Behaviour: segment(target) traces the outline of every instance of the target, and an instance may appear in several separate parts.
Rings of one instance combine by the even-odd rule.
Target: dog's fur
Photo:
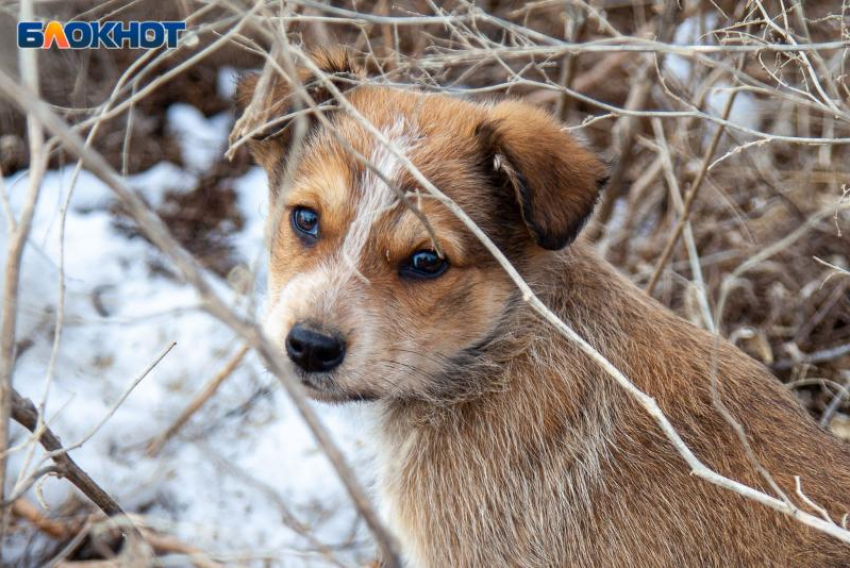
[[[323,374],[299,373],[312,396],[329,401],[370,400],[380,417],[380,497],[388,526],[398,537],[409,566],[850,566],[850,547],[769,508],[695,477],[646,411],[584,354],[531,313],[507,275],[478,241],[442,204],[421,191],[407,171],[349,113],[336,109],[326,114],[345,143],[314,120],[297,160],[288,159],[293,129],[286,126],[259,135],[249,146],[270,177],[272,203],[281,199],[284,213],[271,235],[268,334],[282,346],[289,329],[301,320],[345,336],[349,349],[339,369]],[[508,257],[545,303],[656,401],[698,458],[721,474],[766,491],[772,491],[753,463],[757,461],[801,508],[816,514],[795,493],[795,475],[800,477],[803,492],[839,522],[850,509],[850,453],[846,445],[816,426],[785,388],[764,367],[730,345],[678,318],[630,283],[575,236],[591,212],[605,174],[604,166],[543,112],[518,101],[478,104],[444,96],[365,85],[346,91],[349,101],[473,218]],[[416,250],[432,248],[429,233],[378,176],[351,156],[350,148],[364,155],[425,214],[451,267],[434,280],[404,280],[397,269]],[[295,236],[287,215],[298,205],[319,211],[321,234],[310,247]],[[274,81],[261,114],[268,118],[293,110],[293,96],[283,81]],[[314,58],[325,71],[342,75],[359,73],[342,52],[327,52]],[[714,401],[713,383],[717,397],[744,429],[752,457]],[[252,98],[256,76],[241,81],[236,98],[243,109]],[[278,189],[287,166],[294,172],[291,191],[280,197]],[[316,99],[328,98],[313,87]]]

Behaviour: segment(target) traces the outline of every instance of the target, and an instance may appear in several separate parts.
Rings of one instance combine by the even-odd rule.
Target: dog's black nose
[[[345,344],[343,340],[336,336],[319,332],[309,328],[302,323],[297,323],[291,330],[286,339],[286,347],[287,353],[291,360],[307,372],[328,372],[339,366],[345,356]]]

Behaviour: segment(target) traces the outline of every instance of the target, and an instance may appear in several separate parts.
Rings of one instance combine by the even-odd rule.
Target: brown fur
[[[340,368],[322,375],[298,373],[313,397],[330,401],[369,400],[379,420],[379,491],[386,521],[399,538],[410,566],[845,566],[850,558],[850,547],[786,516],[695,477],[648,414],[598,366],[532,314],[507,276],[469,231],[438,201],[428,198],[355,119],[339,111],[331,117],[338,132],[354,149],[372,159],[421,209],[433,227],[451,267],[436,280],[404,280],[399,270],[411,253],[432,247],[427,231],[378,179],[351,157],[330,131],[314,127],[295,167],[294,186],[283,198],[284,220],[272,230],[267,331],[280,345],[295,322],[309,321],[345,336],[349,349]],[[425,175],[463,207],[507,255],[545,303],[656,401],[698,457],[717,472],[765,491],[771,491],[714,403],[711,386],[745,431],[756,458],[796,503],[794,476],[801,477],[803,491],[839,521],[850,509],[850,453],[846,445],[816,426],[788,391],[760,365],[734,347],[675,316],[631,284],[580,240],[569,244],[591,211],[605,168],[544,113],[517,101],[481,105],[446,97],[371,85],[346,93],[355,108],[406,152]],[[309,247],[297,238],[286,214],[302,205],[319,212],[321,236]],[[273,180],[287,156],[284,144],[258,139],[252,149]],[[243,102],[251,98],[247,84],[240,91]]]

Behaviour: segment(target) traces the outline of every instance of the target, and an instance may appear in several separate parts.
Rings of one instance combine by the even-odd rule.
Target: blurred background
[[[814,418],[841,437],[850,438],[850,244],[847,206],[850,202],[850,5],[840,0],[691,1],[607,0],[332,2],[301,0],[279,2],[114,0],[36,2],[38,20],[186,20],[188,30],[174,50],[38,50],[39,94],[107,159],[211,274],[222,297],[247,314],[262,310],[266,179],[241,147],[225,159],[234,118],[231,100],[238,75],[262,67],[279,33],[307,49],[339,43],[350,48],[366,66],[373,82],[410,84],[480,100],[504,96],[521,97],[551,111],[610,164],[611,180],[586,234],[604,256],[666,306],[700,327],[716,331],[764,364],[796,393]],[[58,146],[52,147],[21,269],[13,387],[45,410],[50,426],[68,446],[85,442],[70,455],[145,528],[150,550],[131,552],[100,521],[93,506],[65,481],[39,469],[48,464],[23,428],[12,427],[6,493],[16,498],[2,545],[4,562],[14,566],[149,562],[197,565],[344,566],[365,564],[374,557],[374,545],[332,470],[275,380],[229,328],[205,313],[193,289],[181,282],[173,265],[143,236],[107,187]],[[12,217],[24,210],[31,154],[24,112],[0,96],[0,167],[5,212],[0,239],[5,266]],[[367,486],[369,426],[354,409],[316,407]],[[21,58],[14,39],[21,3],[0,1],[0,69],[17,76]]]

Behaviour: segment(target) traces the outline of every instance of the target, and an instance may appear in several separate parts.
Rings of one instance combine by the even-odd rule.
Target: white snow
[[[707,45],[715,43],[710,35],[703,35],[702,30],[713,30],[717,28],[717,14],[710,13],[705,16],[704,25],[700,21],[700,16],[693,16],[683,21],[675,31],[673,43],[679,45]],[[761,122],[761,107],[755,97],[750,92],[739,92],[733,102],[728,121],[753,130],[758,129]],[[724,79],[720,79],[712,85],[706,97],[706,110],[710,115],[720,116],[730,96],[731,83]],[[694,63],[692,59],[677,54],[669,54],[665,59],[664,67],[672,75],[683,84],[687,85],[691,84],[691,75]]]
[[[235,95],[237,80],[239,76],[239,72],[234,67],[223,67],[219,69],[217,77],[217,93],[219,97],[226,100],[230,100]]]
[[[190,105],[182,103],[171,104],[167,111],[167,118],[171,132],[179,141],[183,158],[188,168],[194,172],[203,172],[211,167],[220,157],[224,151],[224,147],[231,124],[232,118],[230,112],[224,112],[207,120],[198,109]]]
[[[142,196],[151,207],[158,208],[164,201],[167,193],[186,193],[192,190],[197,180],[197,176],[184,170],[169,162],[160,162],[144,172],[129,176],[125,180],[129,186]]]
[[[338,545],[353,537],[356,545],[337,554],[346,565],[369,561],[373,548],[335,474],[276,381],[251,355],[157,457],[147,456],[144,446],[175,419],[192,397],[241,346],[231,331],[201,310],[194,290],[149,269],[150,259],[164,260],[143,238],[131,238],[115,228],[111,191],[85,170],[76,183],[67,216],[64,253],[67,291],[63,334],[46,404],[51,426],[67,445],[78,442],[104,418],[130,383],[171,342],[178,344],[138,386],[99,431],[71,456],[130,512],[144,512],[149,522],[202,549],[234,559],[265,557],[275,566],[323,566],[327,561],[307,550],[313,547],[283,521],[291,513],[325,544]],[[14,387],[37,402],[42,399],[52,344],[58,291],[60,210],[71,188],[72,167],[47,173],[22,267],[18,338],[33,341],[19,358],[14,376]],[[187,171],[165,162],[126,180],[151,205],[160,205],[167,191],[190,191],[198,175],[211,166],[222,152],[232,117],[225,114],[206,119],[193,107],[174,105],[168,112],[170,126],[180,139]],[[251,267],[263,259],[263,218],[266,208],[266,181],[263,172],[254,168],[234,182],[239,207],[247,222],[234,241],[241,262]],[[319,405],[315,406],[360,472],[363,458],[353,456],[368,431],[343,417],[352,410]],[[51,508],[59,507],[74,491],[67,481],[50,478],[42,485],[44,500]],[[19,212],[28,186],[25,174],[5,179],[14,210]],[[11,455],[9,492],[24,466],[26,450]],[[0,262],[4,264],[9,235],[5,217],[0,217]],[[16,426],[13,443],[25,441],[27,432]],[[22,551],[23,541],[5,555],[7,559]],[[237,299],[223,284],[216,288]],[[43,464],[36,459],[27,471]],[[26,497],[37,500],[32,489]]]

